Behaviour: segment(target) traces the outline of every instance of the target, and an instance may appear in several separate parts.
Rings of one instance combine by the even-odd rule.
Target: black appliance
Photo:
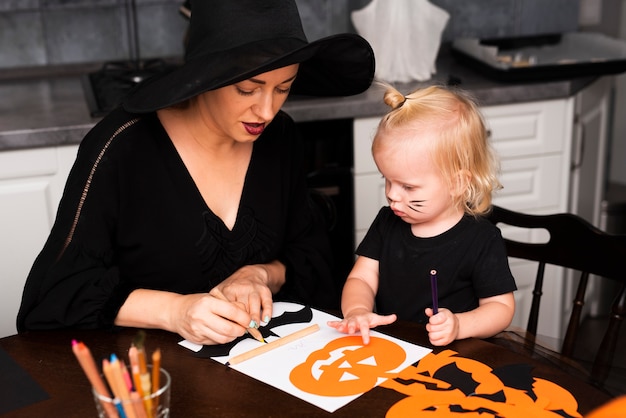
[[[116,107],[135,86],[145,80],[155,75],[175,68],[179,63],[166,61],[162,59],[155,59],[139,60],[139,43],[137,27],[137,12],[135,0],[126,0],[125,8],[128,38],[129,60],[106,62],[100,70],[83,75],[82,80],[83,91],[92,117],[99,117],[103,116]]]
[[[92,117],[100,117],[105,115],[116,107],[129,92],[133,88],[141,82],[159,73],[171,70],[178,65],[161,59],[151,59],[142,61],[134,60],[109,62],[104,64],[100,70],[82,75],[81,80],[84,94]]]

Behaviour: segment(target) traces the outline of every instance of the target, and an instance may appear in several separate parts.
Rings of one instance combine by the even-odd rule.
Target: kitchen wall
[[[100,62],[129,59],[131,53],[127,15],[129,0],[0,0],[0,70],[40,66]],[[439,0],[430,0],[452,14],[443,36],[445,41],[459,36],[501,37],[576,30],[578,19],[578,0]],[[182,42],[187,23],[177,10],[183,0],[136,0],[139,53],[140,58],[173,57],[182,55]],[[354,31],[350,21],[350,11],[364,7],[371,0],[297,0],[306,33],[310,40],[339,32]]]

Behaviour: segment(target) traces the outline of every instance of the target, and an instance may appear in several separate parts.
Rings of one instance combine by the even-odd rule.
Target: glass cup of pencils
[[[131,370],[122,370],[122,381],[115,378],[117,371],[108,369],[114,367],[114,361],[103,367],[104,374],[103,380],[107,381],[110,389],[110,394],[118,394],[113,398],[100,394],[96,388],[91,387],[99,418],[170,418],[170,408],[171,378],[169,373],[161,367],[155,368],[151,365],[147,365],[143,373],[135,373]],[[125,384],[126,390],[118,386]]]

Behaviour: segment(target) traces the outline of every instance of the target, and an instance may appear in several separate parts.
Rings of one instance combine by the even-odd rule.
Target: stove
[[[102,117],[117,106],[136,85],[156,75],[176,68],[180,64],[158,59],[139,61],[132,60],[124,61],[115,61],[105,63],[100,70],[83,75],[81,80],[86,100],[92,117]]]
[[[139,48],[139,37],[137,19],[137,9],[136,0],[125,0],[126,22],[127,26],[129,59],[120,61],[113,61],[105,63],[100,70],[83,75],[82,80],[83,91],[92,117],[102,117],[119,105],[132,89],[142,82],[158,74],[172,70],[182,64],[182,59],[177,61],[173,59],[140,59]],[[179,13],[188,21],[191,14],[190,0],[186,0],[179,8]]]

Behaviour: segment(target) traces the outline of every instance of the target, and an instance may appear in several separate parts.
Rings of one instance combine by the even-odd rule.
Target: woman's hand
[[[267,264],[249,265],[236,270],[232,275],[216,286],[217,291],[221,292],[229,301],[240,303],[250,315],[253,321],[258,325],[262,322],[268,323],[272,315],[272,310],[273,302],[272,293],[278,291],[284,282],[285,278],[285,268],[279,261]]]
[[[425,312],[429,319],[426,329],[428,332],[430,342],[436,346],[443,346],[448,344],[457,339],[459,331],[459,321],[456,315],[446,308],[440,308],[437,314],[433,316],[433,310],[430,308],[426,308]]]
[[[183,295],[171,292],[143,289],[137,289],[130,294],[120,309],[114,323],[119,326],[142,328],[156,328],[178,333],[184,338],[194,343],[207,345],[227,343],[244,334],[252,319],[242,303],[228,301],[223,295],[206,293]]]
[[[251,323],[251,317],[242,304],[237,302],[231,302],[211,294],[201,294],[181,295],[173,306],[170,322],[174,331],[181,335],[185,339],[198,344],[210,345],[227,343],[244,334]]]
[[[363,342],[365,345],[369,344],[370,336],[370,329],[377,326],[390,324],[394,322],[397,318],[395,314],[387,315],[379,315],[364,309],[355,309],[348,314],[342,321],[328,321],[327,324],[341,332],[352,335],[359,331],[361,332]]]

